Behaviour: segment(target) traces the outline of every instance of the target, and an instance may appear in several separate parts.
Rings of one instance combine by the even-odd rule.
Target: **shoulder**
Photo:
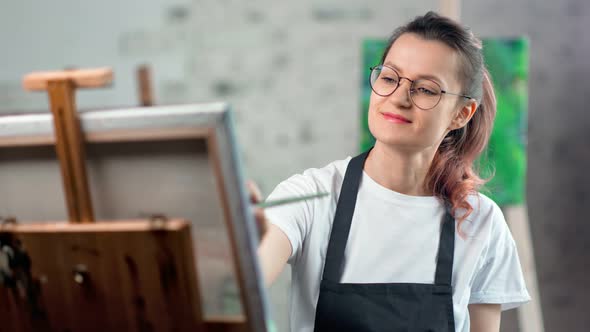
[[[472,206],[473,210],[472,213],[472,217],[467,219],[473,219],[491,217],[494,215],[502,212],[499,206],[489,197],[482,193],[478,192],[479,193],[469,195],[467,199],[468,203]]]
[[[507,232],[509,232],[504,215],[500,207],[490,198],[484,194],[480,193],[468,195],[467,201],[473,209],[472,211],[462,224],[466,235],[471,236],[480,237],[484,236],[491,239]],[[458,211],[459,215],[465,211]]]
[[[313,179],[318,182],[328,182],[340,179],[342,181],[348,165],[352,157],[347,157],[347,158],[330,162],[330,163],[320,168],[310,168],[304,171],[302,175]]]
[[[310,168],[305,170],[301,173],[295,174],[280,183],[275,189],[275,191],[302,194],[314,193],[319,191],[332,192],[339,191],[349,162],[352,157],[347,157],[347,158],[330,162],[322,167],[316,168]]]

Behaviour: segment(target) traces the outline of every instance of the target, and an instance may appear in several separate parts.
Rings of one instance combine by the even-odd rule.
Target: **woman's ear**
[[[457,129],[464,127],[468,123],[475,113],[477,109],[478,105],[477,101],[471,98],[468,103],[463,105],[456,113],[448,129],[451,131]]]

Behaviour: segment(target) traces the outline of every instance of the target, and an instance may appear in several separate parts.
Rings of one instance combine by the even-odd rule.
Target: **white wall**
[[[23,92],[20,86],[20,78],[29,71],[80,67],[113,66],[116,76],[114,86],[105,90],[79,92],[78,102],[79,108],[97,108],[133,105],[137,103],[135,67],[144,62],[152,65],[157,103],[184,103],[223,100],[231,102],[236,113],[238,135],[249,176],[258,182],[267,194],[279,181],[296,172],[356,153],[358,149],[360,108],[359,87],[366,72],[361,72],[360,44],[363,37],[386,37],[395,26],[437,5],[435,1],[421,2],[419,7],[409,1],[396,2],[386,1],[303,1],[278,3],[274,1],[117,1],[109,0],[97,2],[59,0],[48,2],[26,1],[7,2],[0,14],[0,38],[3,42],[0,65],[0,110],[6,112],[47,109],[47,100],[45,94]]]

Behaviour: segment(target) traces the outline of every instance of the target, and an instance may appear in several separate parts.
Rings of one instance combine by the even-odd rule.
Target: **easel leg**
[[[528,217],[526,210],[526,206],[521,205],[503,208],[506,219],[516,243],[527,287],[532,299],[530,303],[520,307],[517,310],[520,331],[525,332],[543,332],[544,330],[540,298],[537,281],[537,276]]]
[[[69,80],[48,81],[48,90],[51,107],[54,118],[54,122],[57,154],[60,162],[67,202],[69,219],[75,222],[94,222],[93,212],[87,180],[83,139],[80,128],[79,119],[75,108],[74,91],[74,84]]]

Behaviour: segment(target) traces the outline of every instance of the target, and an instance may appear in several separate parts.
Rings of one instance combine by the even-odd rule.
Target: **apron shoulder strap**
[[[346,170],[338,201],[335,215],[330,235],[323,275],[324,279],[335,282],[339,282],[342,272],[345,249],[348,238],[357,198],[358,191],[363,172],[363,166],[370,150],[362,154],[351,159]]]
[[[440,285],[445,285],[450,286],[452,281],[452,271],[454,255],[455,233],[455,220],[451,213],[450,206],[445,205],[446,209],[441,228],[440,242],[439,243],[437,264],[435,276],[435,284]]]

